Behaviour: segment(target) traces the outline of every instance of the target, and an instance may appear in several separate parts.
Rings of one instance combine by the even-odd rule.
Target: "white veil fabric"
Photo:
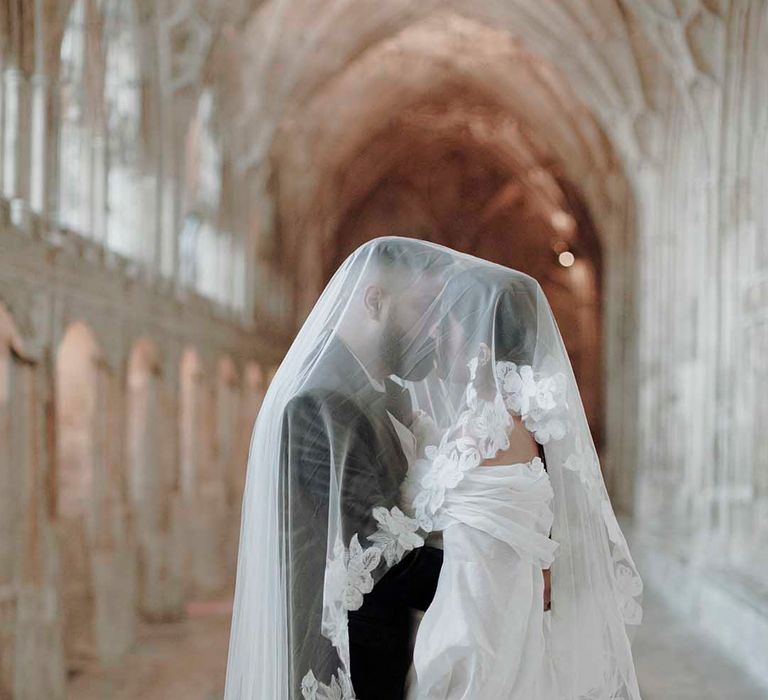
[[[268,389],[251,438],[242,513],[235,594],[224,700],[369,700],[404,697],[403,678],[409,662],[407,610],[428,608],[440,575],[441,553],[433,545],[437,532],[450,527],[449,498],[498,455],[509,453],[513,431],[527,431],[535,440],[552,487],[550,543],[511,520],[492,523],[497,539],[530,552],[543,569],[551,566],[552,608],[547,614],[547,652],[558,692],[551,700],[640,699],[630,647],[631,634],[641,620],[642,583],[610,503],[568,355],[550,307],[538,282],[528,275],[435,245],[407,238],[384,237],[363,244],[338,269],[304,323]],[[483,493],[475,504],[483,512]]]

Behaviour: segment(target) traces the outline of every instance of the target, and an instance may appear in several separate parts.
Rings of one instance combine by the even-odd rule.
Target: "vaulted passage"
[[[251,431],[272,374],[325,284],[350,251],[377,235],[405,235],[436,242],[524,271],[539,280],[555,313],[572,362],[614,507],[622,515],[653,605],[638,648],[644,698],[672,697],[684,683],[698,700],[720,687],[706,669],[718,668],[745,697],[758,697],[768,677],[758,653],[768,641],[768,436],[766,432],[768,268],[768,4],[759,0],[198,0],[29,0],[0,6],[0,698],[104,697],[99,674],[109,665],[111,690],[153,686],[143,653],[169,662],[154,688],[159,699],[219,689],[202,678],[222,672]],[[694,676],[683,682],[658,654],[682,637]],[[221,664],[200,659],[207,639]],[[185,665],[199,669],[181,693]],[[178,649],[165,647],[165,634],[180,635]]]

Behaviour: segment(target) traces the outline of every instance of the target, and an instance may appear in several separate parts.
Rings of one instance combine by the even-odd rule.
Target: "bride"
[[[569,360],[546,297],[536,281],[525,274],[421,241],[387,236],[362,245],[337,271],[291,346],[268,391],[250,442],[224,700],[400,700],[639,700],[629,639],[641,618],[641,581],[611,507]],[[409,641],[409,618],[424,615]]]
[[[437,377],[463,389],[448,411],[452,417],[446,430],[438,431],[429,413],[417,412],[420,457],[413,462],[402,488],[404,511],[429,533],[427,543],[442,543],[445,553],[435,597],[418,627],[407,693],[409,700],[608,698],[640,698],[623,623],[638,623],[640,583],[604,489],[583,417],[576,389],[554,320],[539,285],[530,277],[481,263],[451,277],[442,295],[442,313],[437,335]],[[599,544],[606,545],[614,539],[613,558],[599,562]],[[580,570],[590,577],[580,582],[568,576]]]

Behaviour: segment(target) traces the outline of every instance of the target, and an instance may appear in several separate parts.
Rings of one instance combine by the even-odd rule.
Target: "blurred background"
[[[1,0],[0,5],[0,700],[213,699],[222,697],[243,486],[251,429],[272,372],[334,268],[360,243],[376,235],[407,235],[441,243],[521,270],[539,279],[554,309],[569,351],[612,498],[646,584],[646,618],[634,644],[642,690],[646,699],[768,698],[768,3],[758,0]]]

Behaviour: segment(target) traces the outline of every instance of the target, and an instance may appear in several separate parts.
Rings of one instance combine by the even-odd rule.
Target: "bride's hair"
[[[518,364],[533,364],[537,333],[537,318],[535,280],[521,275],[519,279],[512,278],[508,270],[490,270],[486,267],[472,267],[450,278],[443,293],[443,308],[445,313],[460,321],[465,329],[473,327],[476,337],[467,336],[467,343],[471,347],[482,342],[490,342],[490,330],[472,322],[473,316],[482,317],[490,305],[495,308],[493,336],[494,361],[509,361]]]
[[[502,291],[497,301],[494,325],[494,340],[495,360],[500,361],[510,361],[520,365],[533,363],[537,333],[537,315],[534,301],[536,297],[527,292],[523,292],[513,287],[508,287]]]

